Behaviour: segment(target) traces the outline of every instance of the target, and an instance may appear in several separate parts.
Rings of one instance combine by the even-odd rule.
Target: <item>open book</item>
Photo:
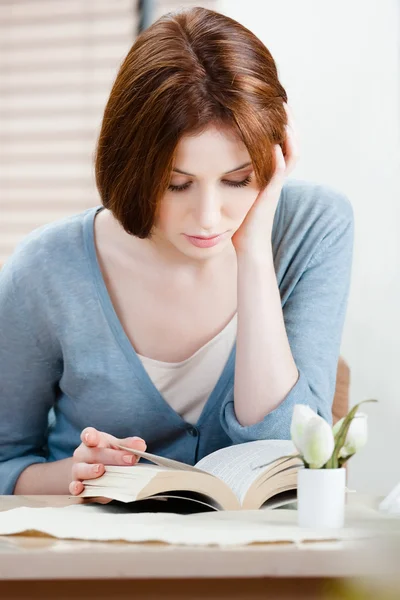
[[[220,449],[201,459],[194,467],[177,461],[120,446],[123,449],[151,462],[151,464],[141,462],[133,466],[107,466],[104,474],[97,479],[84,481],[85,488],[79,497],[101,497],[126,502],[133,502],[148,499],[166,500],[172,498],[189,500],[215,510],[230,510],[268,508],[274,508],[293,501],[296,496],[297,472],[303,465],[292,442],[285,440],[265,440],[245,443]]]

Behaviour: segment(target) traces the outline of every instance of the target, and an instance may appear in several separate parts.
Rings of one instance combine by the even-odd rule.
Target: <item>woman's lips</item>
[[[185,234],[183,234],[186,239],[193,245],[197,247],[204,248],[208,248],[212,247],[216,245],[226,236],[227,232],[224,233],[215,235],[215,236],[206,237],[198,236],[192,236]]]

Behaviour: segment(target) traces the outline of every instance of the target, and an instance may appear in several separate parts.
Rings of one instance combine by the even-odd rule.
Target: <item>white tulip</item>
[[[311,468],[316,469],[321,468],[331,457],[334,447],[334,435],[331,427],[322,417],[315,415],[306,425],[303,436],[302,445],[302,455]]]
[[[350,424],[345,442],[340,451],[339,456],[342,458],[346,458],[359,450],[366,444],[368,437],[367,414],[360,412],[355,415]],[[344,419],[342,419],[336,423],[333,429],[333,432],[335,436],[340,429]]]
[[[305,428],[310,419],[314,418],[316,414],[309,406],[301,404],[296,404],[294,407],[291,424],[291,429],[290,431],[292,440],[297,449],[301,453],[302,451],[302,442]]]
[[[328,461],[332,454],[334,447],[334,438],[331,426],[321,417],[307,405],[298,404],[294,407],[291,425],[291,438],[297,449],[311,468],[320,468]]]

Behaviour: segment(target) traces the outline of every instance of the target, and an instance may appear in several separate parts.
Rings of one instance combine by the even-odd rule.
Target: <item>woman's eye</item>
[[[244,179],[244,180],[236,182],[232,181],[226,181],[225,183],[230,186],[233,187],[244,187],[248,185],[251,181],[251,177],[249,176]]]
[[[190,186],[190,182],[187,182],[187,183],[180,185],[174,185],[170,184],[168,188],[170,191],[175,192],[183,191],[189,187]]]
[[[224,183],[230,187],[234,187],[238,188],[247,186],[251,181],[251,177],[249,176],[244,179],[245,180],[239,181],[231,181],[225,180]],[[168,191],[176,192],[180,192],[185,190],[188,189],[191,184],[191,182],[187,182],[187,183],[180,185],[174,185],[170,184],[168,188],[170,190]]]

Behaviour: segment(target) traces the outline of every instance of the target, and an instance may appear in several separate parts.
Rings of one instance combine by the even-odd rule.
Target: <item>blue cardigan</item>
[[[252,440],[289,438],[292,410],[295,403],[307,403],[329,422],[335,386],[337,364],[350,282],[353,239],[353,211],[347,198],[331,187],[289,178],[283,187],[275,217],[272,238],[275,266],[287,333],[292,353],[299,372],[298,382],[279,406],[254,425],[242,427],[235,417],[234,395],[235,346],[195,426],[187,422],[169,406],[154,386],[126,335],[114,310],[98,264],[94,245],[93,222],[98,207],[37,229],[25,238],[0,272],[0,494],[12,494],[19,474],[30,464],[69,458],[80,443],[80,432],[89,425],[121,438],[137,435],[146,440],[149,451],[192,464],[219,448]]]

